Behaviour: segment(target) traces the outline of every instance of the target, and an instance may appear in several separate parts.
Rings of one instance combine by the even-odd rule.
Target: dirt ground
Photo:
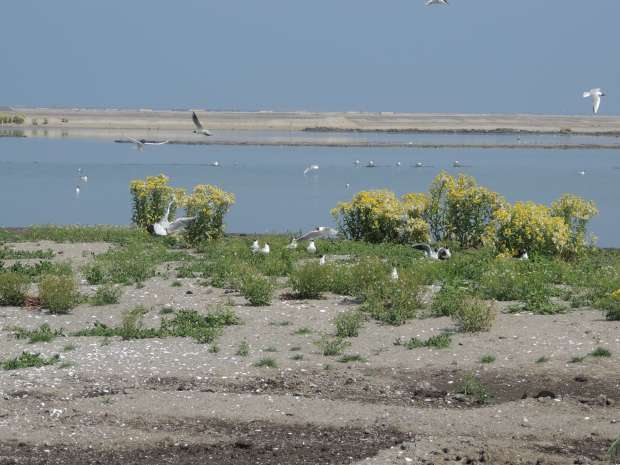
[[[25,350],[49,356],[60,353],[60,363],[45,367],[0,372],[0,464],[206,464],[500,464],[604,464],[610,443],[620,435],[620,322],[605,321],[599,310],[581,309],[558,315],[500,314],[491,332],[473,335],[455,334],[449,349],[408,349],[393,342],[414,337],[426,338],[454,326],[449,318],[418,319],[397,328],[368,321],[345,353],[361,355],[366,361],[346,363],[320,355],[314,343],[322,332],[334,333],[333,317],[356,304],[340,296],[308,301],[277,298],[270,307],[249,307],[241,295],[201,285],[199,279],[178,279],[182,286],[174,287],[175,267],[167,265],[141,288],[125,287],[119,304],[98,307],[82,304],[67,315],[51,315],[41,310],[0,306],[0,361],[16,356]],[[231,302],[244,324],[226,327],[218,341],[219,353],[188,338],[129,340],[95,337],[58,337],[53,342],[32,344],[12,337],[11,326],[34,329],[45,323],[69,332],[91,326],[96,320],[112,326],[120,324],[124,312],[140,304],[150,309],[143,319],[145,326],[159,326],[161,308],[208,310]],[[70,260],[76,268],[109,248],[107,244],[12,244],[16,249],[53,249],[56,261]],[[473,373],[488,390],[490,399],[485,404],[458,392],[462,379]],[[581,363],[571,363],[572,357],[585,355],[600,346],[613,353],[609,358],[586,357]],[[266,355],[277,360],[278,368],[256,368],[253,363]],[[246,358],[235,354],[244,339],[251,347]],[[81,293],[92,294],[97,288],[81,282]],[[481,356],[495,355],[495,363],[481,364]],[[305,335],[293,334],[303,326],[313,331]]]

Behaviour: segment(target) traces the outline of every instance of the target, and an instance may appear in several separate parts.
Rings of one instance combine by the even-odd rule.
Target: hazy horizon
[[[598,0],[595,11],[580,2],[525,0],[517,3],[453,0],[449,6],[426,7],[423,0],[397,0],[380,6],[367,0],[332,2],[320,0],[305,5],[279,0],[258,3],[245,0],[224,3],[199,0],[183,0],[174,3],[140,0],[131,3],[111,0],[104,4],[67,0],[59,4],[26,0],[6,4],[0,22],[5,38],[0,44],[5,66],[0,76],[0,106],[38,107],[139,108],[167,109],[196,108],[243,110],[376,111],[446,113],[488,113],[591,114],[591,104],[580,93],[593,87],[602,87],[608,94],[601,107],[601,116],[617,113],[620,91],[620,63],[614,58],[620,2],[616,0]]]

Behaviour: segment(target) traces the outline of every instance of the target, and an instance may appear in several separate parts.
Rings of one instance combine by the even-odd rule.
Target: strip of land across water
[[[243,145],[272,145],[394,147],[404,146],[424,148],[454,147],[459,148],[603,148],[620,149],[620,116],[569,116],[514,114],[464,114],[331,112],[213,111],[196,111],[205,126],[213,132],[213,138],[192,134],[193,126],[190,110],[156,110],[12,108],[7,110],[24,116],[24,124],[2,127],[6,135],[15,135],[21,130],[25,137],[93,138],[126,141],[128,136],[150,140],[168,140],[172,143],[188,144]],[[493,141],[421,142],[415,140],[415,134],[515,134],[514,141]],[[572,142],[563,138],[539,143],[519,140],[521,135],[572,135],[618,137],[618,143],[611,141]],[[395,140],[366,140],[362,137],[353,137],[357,133],[408,133],[412,135],[411,141]]]

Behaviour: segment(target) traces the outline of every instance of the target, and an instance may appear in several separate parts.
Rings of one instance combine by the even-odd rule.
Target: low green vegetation
[[[548,362],[550,359],[546,356],[542,356],[535,360],[537,364],[542,364]]]
[[[487,355],[483,355],[480,360],[481,363],[484,364],[490,364],[495,362],[496,361],[496,357],[494,355],[488,354]]]
[[[478,332],[490,330],[496,317],[496,311],[492,303],[475,297],[471,297],[464,300],[455,310],[451,316],[461,331],[468,332]]]
[[[293,332],[294,335],[305,336],[313,333],[312,329],[307,327],[302,327]]]
[[[115,304],[119,303],[122,292],[121,288],[110,284],[106,284],[99,287],[98,288],[95,293],[92,297],[91,300],[92,305],[97,306],[101,306]]]
[[[254,366],[260,368],[277,368],[278,366],[277,362],[274,358],[270,357],[265,357],[260,359],[254,363]]]
[[[23,328],[19,327],[15,327],[12,329],[14,334],[17,339],[28,339],[29,343],[44,342],[50,342],[59,336],[64,336],[62,329],[58,330],[52,329],[46,322],[38,328],[34,330],[30,330]]]
[[[368,360],[362,356],[358,354],[348,354],[341,356],[338,360],[338,362],[342,363],[361,362],[365,362]]]
[[[473,374],[470,373],[465,375],[463,379],[457,387],[457,392],[463,394],[472,398],[477,402],[481,404],[487,403],[490,399],[490,395],[485,385]]]
[[[73,272],[70,265],[66,263],[55,263],[48,260],[44,260],[34,264],[25,264],[22,262],[17,262],[10,266],[5,268],[2,266],[2,262],[0,262],[0,272],[9,272],[21,275],[30,282],[34,282],[40,280],[42,276],[47,276],[51,275],[58,276],[67,276],[72,274]]]
[[[328,290],[329,282],[329,268],[322,266],[317,262],[312,262],[308,262],[300,266],[292,272],[289,278],[291,287],[297,298],[304,299],[318,299],[322,297],[322,293]]]
[[[247,357],[249,355],[250,347],[246,340],[243,340],[239,345],[236,355],[243,357]]]
[[[425,340],[423,340],[413,337],[408,341],[403,344],[407,349],[412,350],[418,348],[426,347],[429,348],[444,349],[449,347],[451,343],[451,333],[444,333],[432,336]]]
[[[5,260],[12,259],[16,260],[21,259],[50,259],[54,257],[54,252],[48,249],[46,250],[35,250],[31,251],[27,250],[17,250],[0,246],[0,260]]]
[[[323,335],[319,340],[315,341],[315,344],[318,348],[320,353],[324,356],[334,356],[339,355],[350,345],[349,341],[343,338],[336,337],[332,337],[328,335]]]
[[[603,357],[608,358],[606,357],[611,357],[611,353],[609,350],[602,347],[598,347],[593,351],[589,354],[589,355],[593,357]]]
[[[79,303],[80,298],[75,277],[73,275],[65,276],[45,275],[41,280],[39,284],[39,297],[43,308],[47,309],[52,313],[62,314],[67,313]]]
[[[24,351],[20,356],[5,360],[0,364],[4,370],[12,370],[26,368],[47,366],[48,365],[52,365],[58,362],[60,358],[57,354],[47,358],[37,353],[32,353]]]
[[[20,114],[16,114],[0,113],[0,125],[19,125],[24,124],[25,120],[24,116]]]
[[[12,272],[6,272],[4,273],[0,273],[0,305],[5,306],[22,306],[25,300],[30,286],[29,280],[24,276],[18,273]]]
[[[256,273],[245,273],[241,280],[241,286],[240,290],[242,294],[252,306],[266,306],[271,304],[274,287],[272,281],[268,278]]]
[[[365,319],[363,314],[355,310],[350,310],[337,315],[334,319],[334,323],[336,327],[336,336],[342,338],[353,337],[357,337]]]

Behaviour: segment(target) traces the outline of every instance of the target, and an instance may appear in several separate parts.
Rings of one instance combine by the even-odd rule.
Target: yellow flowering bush
[[[170,200],[174,198],[177,202],[171,207],[170,219],[174,218],[177,206],[183,204],[185,194],[183,189],[175,188],[168,185],[169,178],[162,174],[155,176],[148,176],[143,180],[133,180],[130,184],[130,192],[132,196],[133,203],[132,214],[132,222],[140,228],[146,229],[161,219],[165,211]]]
[[[376,243],[398,240],[399,228],[403,222],[404,208],[394,192],[387,190],[375,190],[371,191],[362,191],[356,194],[350,202],[341,202],[330,212],[336,220],[340,230],[348,239],[359,240]]]
[[[224,231],[224,217],[235,201],[235,196],[215,186],[202,184],[194,187],[192,194],[187,197],[186,204],[187,216],[197,216],[196,220],[190,223],[185,231],[185,238],[190,244],[194,244],[204,240],[209,240],[218,238],[222,236]]]
[[[426,208],[423,214],[423,218],[427,221],[431,233],[433,238],[438,241],[444,239],[446,235],[447,225],[445,203],[450,184],[453,182],[453,177],[444,171],[442,171],[435,177],[430,186]]]
[[[570,233],[569,227],[561,217],[553,216],[550,207],[532,202],[518,202],[511,206],[506,206],[495,212],[493,224],[487,229],[486,240],[487,244],[494,245],[498,252],[512,255],[521,250],[525,250],[529,253],[548,255],[555,255],[563,253],[569,245]]]
[[[428,194],[424,193],[409,193],[402,196],[402,205],[405,215],[402,219],[402,223],[399,229],[399,240],[404,243],[417,243],[430,241],[430,228],[429,224],[424,218],[425,212],[427,211],[430,201]]]
[[[477,247],[482,245],[485,232],[488,226],[494,218],[495,213],[508,205],[504,198],[497,193],[478,185],[473,177],[465,175],[460,175],[455,179],[449,175],[446,182],[447,188],[445,199],[445,231],[448,238],[456,240],[463,247]]]
[[[598,210],[593,201],[587,201],[577,196],[569,194],[564,194],[561,198],[553,202],[551,206],[551,215],[563,218],[570,231],[570,254],[579,254],[587,244],[586,235],[587,225],[590,219],[598,214]]]

